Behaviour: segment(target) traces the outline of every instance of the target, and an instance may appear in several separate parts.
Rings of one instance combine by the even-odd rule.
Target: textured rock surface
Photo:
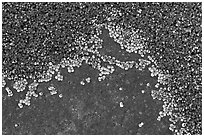
[[[153,135],[176,134],[202,134],[201,120],[202,116],[202,93],[201,78],[202,74],[201,23],[201,3],[78,3],[33,3],[11,3],[3,2],[2,7],[2,58],[2,75],[3,79],[2,88],[2,134],[39,134],[61,135],[68,134],[115,134]]]

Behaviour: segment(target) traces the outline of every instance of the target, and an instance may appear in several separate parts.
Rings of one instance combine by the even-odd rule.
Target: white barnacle
[[[123,102],[120,102],[119,105],[122,109],[124,106]]]
[[[55,87],[53,86],[49,86],[48,89],[49,91],[54,90],[55,90]]]
[[[65,58],[62,58],[60,64],[61,67],[64,68],[69,65],[69,60]]]
[[[64,96],[61,94],[59,94],[59,98],[62,98]]]
[[[157,83],[155,86],[155,88],[158,88],[160,84],[161,83]]]
[[[23,101],[24,100],[20,100],[18,104],[19,109],[20,108],[23,108],[23,103],[22,105]]]
[[[133,68],[134,64],[135,66],[135,61],[126,61],[126,64],[128,64],[129,68]]]
[[[55,73],[55,71],[51,68],[50,67],[47,71],[47,75],[48,74],[54,75]]]
[[[40,83],[35,82],[37,81],[35,79],[34,82],[29,85],[28,87],[30,91],[32,91],[36,90],[39,84]]]
[[[90,83],[91,82],[91,78],[89,77],[85,79],[87,83]]]
[[[146,86],[149,87],[150,87],[150,83],[147,83]]]
[[[139,59],[139,65],[143,68],[144,68],[152,63],[151,62],[151,61],[143,59]]]
[[[7,91],[7,95],[10,97],[13,96],[13,92],[11,91],[9,87],[6,87],[5,90]]]
[[[36,99],[39,95],[34,92],[33,91],[33,95]]]
[[[166,75],[161,73],[161,74],[158,75],[158,82],[164,85],[168,84],[168,80],[169,80],[171,76],[170,75]]]
[[[135,64],[134,64],[136,69],[140,68],[139,67],[139,65],[136,61]]]
[[[153,99],[158,99],[159,95],[159,91],[157,90],[151,90],[151,95]]]
[[[55,71],[58,72],[60,68],[60,64],[56,64],[58,65],[54,65],[52,66]]]
[[[85,82],[83,81],[80,82],[81,85],[85,85]]]
[[[48,68],[47,72],[45,72],[42,74],[40,79],[38,79],[38,83],[39,81],[40,83],[43,82],[47,82],[51,80],[52,80],[52,76],[54,73],[54,71],[53,71],[49,69]]]
[[[142,92],[144,95],[145,91],[146,90],[141,90],[141,94]]]
[[[31,105],[31,101],[30,100],[31,98],[26,98],[24,104],[28,106],[30,106]]]
[[[113,66],[108,65],[107,68],[109,69],[110,73],[113,73],[115,70]]]
[[[54,90],[50,91],[50,94],[53,95],[57,94],[57,90]]]
[[[14,124],[15,128],[16,127],[20,126],[18,124]]]
[[[17,92],[21,92],[25,90],[26,86],[28,83],[26,79],[21,79],[19,80],[14,82],[13,86],[14,90],[15,88]]]
[[[6,82],[4,76],[2,76],[2,87],[5,87],[6,86]]]
[[[147,69],[151,72],[151,77],[157,76],[159,73],[159,72],[153,64],[152,66]]]
[[[161,118],[163,117],[159,116],[157,117],[157,121],[161,121]]]
[[[105,80],[106,76],[104,74],[103,76],[99,76],[98,78],[98,82],[99,81]]]
[[[63,75],[59,74],[61,73],[59,71],[55,77],[55,79],[59,81],[63,81]]]
[[[118,62],[120,63],[115,64],[122,69],[127,70],[131,68],[131,65],[127,64],[129,63],[123,62]]]
[[[67,69],[68,73],[73,73],[74,72],[74,68],[72,66],[68,66]]]
[[[42,96],[43,94],[43,92],[40,92],[39,95]]]
[[[174,131],[176,128],[177,127],[173,124],[170,124],[169,126],[169,130]]]
[[[49,86],[48,89],[49,90],[51,95],[57,94],[57,90],[53,85],[53,84]]]
[[[137,125],[140,127],[141,127],[145,124],[142,122]]]
[[[107,68],[102,66],[101,68],[100,66],[100,70],[99,70],[102,76],[103,75],[107,75],[111,73],[111,70]]]

